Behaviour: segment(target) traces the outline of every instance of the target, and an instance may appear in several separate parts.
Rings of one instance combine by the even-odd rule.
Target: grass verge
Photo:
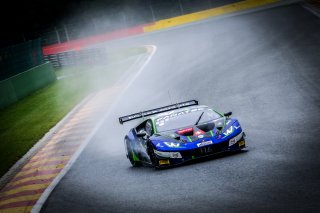
[[[10,106],[0,111],[0,177],[17,161],[40,139],[75,106],[85,97],[92,92],[110,86],[131,66],[134,61],[134,55],[138,55],[145,52],[145,48],[131,48],[119,50],[110,56],[114,58],[115,63],[104,66],[88,67],[74,67],[58,70],[56,73],[60,80],[56,81],[44,88],[37,91],[29,96]]]

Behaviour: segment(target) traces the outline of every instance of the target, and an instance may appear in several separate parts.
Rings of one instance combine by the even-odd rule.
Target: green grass
[[[85,67],[75,67],[58,70],[56,73],[57,76],[68,76],[51,84],[44,88],[37,91],[29,96],[10,106],[0,111],[0,177],[18,160],[40,139],[75,106],[85,97],[89,94],[102,88],[109,87],[126,71],[133,61],[130,60],[123,63],[116,63],[108,66],[98,66],[93,68]],[[133,55],[142,53],[141,48],[137,50],[123,51],[117,52],[114,57],[119,61]]]

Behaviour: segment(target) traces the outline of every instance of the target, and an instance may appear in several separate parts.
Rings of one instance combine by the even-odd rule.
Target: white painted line
[[[124,93],[132,84],[138,76],[139,76],[150,61],[156,51],[156,46],[152,45],[146,45],[152,48],[152,51],[148,58],[144,63],[139,69],[135,75],[129,82],[117,98],[112,104],[108,111],[105,115],[96,126],[94,129],[79,148],[76,153],[75,153],[67,164],[62,170],[56,177],[50,185],[48,186],[32,209],[31,213],[39,213],[46,200],[47,200],[50,194],[60,181],[70,169],[71,168],[87,145],[91,140],[98,130],[99,130],[106,119],[110,114],[112,110],[121,97]]]
[[[136,74],[129,82],[125,88],[122,92],[120,96],[129,88],[136,79],[141,73],[150,61],[153,56],[155,53],[157,49],[158,48],[154,45],[146,45],[147,47],[151,47],[152,49],[152,51],[145,63],[142,65]]]

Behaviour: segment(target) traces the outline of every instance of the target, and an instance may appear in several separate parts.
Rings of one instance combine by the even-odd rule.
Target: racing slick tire
[[[125,138],[126,154],[126,155],[130,162],[133,167],[138,167],[142,165],[141,162],[134,160],[133,154],[133,150],[131,148],[130,142]]]
[[[154,166],[155,169],[159,169],[160,168],[159,164],[159,160],[154,152],[154,148],[149,142],[148,144],[148,153],[153,166]]]

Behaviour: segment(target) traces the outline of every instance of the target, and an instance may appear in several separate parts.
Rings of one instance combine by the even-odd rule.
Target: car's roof
[[[151,119],[155,119],[160,118],[167,115],[171,114],[173,112],[177,112],[175,113],[187,111],[189,110],[202,108],[205,109],[209,108],[208,106],[204,105],[195,105],[197,106],[193,106],[185,107],[173,110],[161,113],[151,116],[150,117]]]

